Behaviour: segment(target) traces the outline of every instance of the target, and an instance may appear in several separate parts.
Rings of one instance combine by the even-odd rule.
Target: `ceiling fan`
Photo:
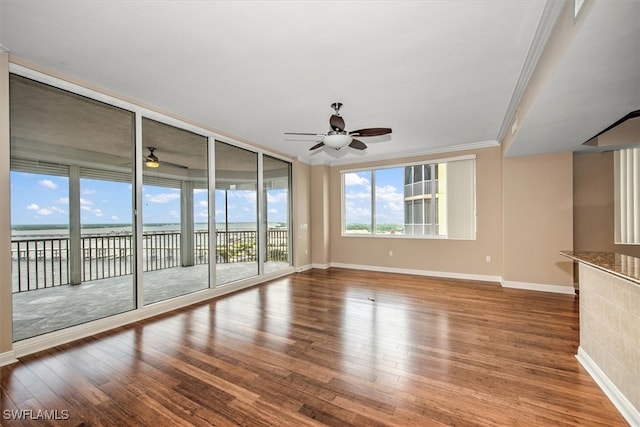
[[[145,158],[145,166],[151,168],[157,168],[160,166],[160,162],[158,158],[153,152],[157,149],[155,147],[147,147],[149,150],[149,154]],[[188,167],[183,165],[163,161],[162,164],[173,167],[184,169],[188,169]]]
[[[345,131],[345,124],[344,120],[340,115],[340,110],[343,104],[338,102],[331,105],[335,112],[330,118],[330,124],[331,130],[326,134],[309,133],[285,132],[285,135],[296,135],[315,136],[323,139],[318,143],[309,149],[314,150],[325,146],[339,150],[347,146],[360,150],[363,150],[367,148],[366,144],[353,137],[369,137],[386,135],[393,131],[389,128],[369,128],[361,129],[349,132]]]

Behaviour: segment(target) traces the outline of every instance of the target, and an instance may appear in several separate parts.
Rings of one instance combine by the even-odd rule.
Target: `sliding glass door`
[[[213,136],[204,136],[95,99],[65,90],[13,73],[10,77],[13,340],[18,341],[122,313],[198,291],[291,268],[291,164],[260,152],[213,140]],[[112,99],[115,104],[129,108],[127,103]],[[216,164],[214,174],[209,171],[210,161]],[[209,273],[217,275],[214,285]],[[93,93],[79,88],[80,93]]]
[[[290,236],[290,197],[291,163],[263,154],[263,187],[264,191],[263,200],[263,238],[265,242],[264,265],[264,272],[268,273],[290,267],[291,263]]]
[[[258,154],[253,152],[218,141],[216,141],[215,146],[216,181],[215,188],[216,263],[216,284],[223,284],[258,275],[258,211],[257,202],[258,180]]]
[[[131,245],[133,231],[132,212],[132,187],[134,175],[134,113],[16,75],[10,75],[11,138],[11,171],[13,291],[13,340],[17,341],[131,310],[136,307]]]
[[[144,305],[150,304],[208,288],[209,284],[208,265],[208,218],[201,214],[208,204],[207,191],[207,168],[208,138],[185,130],[143,117],[142,121],[143,163],[142,211],[143,223],[142,256],[144,295]]]

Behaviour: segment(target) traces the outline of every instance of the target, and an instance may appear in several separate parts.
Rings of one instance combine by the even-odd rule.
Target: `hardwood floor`
[[[0,368],[2,425],[150,425],[240,425],[431,426],[444,425],[469,426],[607,426],[628,425],[575,358],[578,344],[578,304],[573,296],[507,289],[494,284],[358,271],[334,268],[296,274],[241,292],[20,359],[19,363]]]

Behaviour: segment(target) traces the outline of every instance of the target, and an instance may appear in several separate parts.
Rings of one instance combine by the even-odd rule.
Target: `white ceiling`
[[[488,1],[162,1],[64,1],[0,0],[0,44],[13,56],[135,100],[223,133],[313,163],[346,163],[496,144],[511,118],[510,113],[520,77],[544,22],[546,2],[542,0]],[[640,1],[589,1],[589,12],[571,46],[539,96],[530,115],[520,126],[509,156],[578,149],[583,142],[629,112],[640,108]],[[369,127],[393,127],[392,137],[362,138],[370,146],[366,151],[321,149],[310,154],[314,139],[292,141],[284,132],[327,132],[331,102],[342,101],[347,130]]]

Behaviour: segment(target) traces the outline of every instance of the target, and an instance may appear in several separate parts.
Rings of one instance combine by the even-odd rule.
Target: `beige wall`
[[[575,155],[573,160],[574,170],[574,251],[615,251],[614,244],[614,218],[613,193],[614,187],[613,152]]]
[[[310,227],[311,218],[310,207],[311,181],[310,183],[310,166],[295,159],[293,163],[292,184],[292,192],[293,214],[292,229],[293,259],[294,267],[302,268],[311,264]]]
[[[11,257],[10,208],[10,163],[9,102],[8,54],[0,54],[0,193],[3,199],[0,209],[0,228],[2,232],[0,242],[0,354],[12,350],[12,314],[11,295],[12,291],[11,282]]]
[[[501,158],[499,146],[477,150],[428,156],[424,156],[346,166],[335,166],[331,168],[330,191],[331,221],[331,263],[384,268],[418,270],[459,274],[497,277],[501,276],[502,260]],[[467,154],[476,154],[477,204],[477,240],[451,240],[435,239],[368,237],[341,236],[341,178],[340,171],[356,168],[375,167],[449,157]],[[491,256],[491,261],[486,263],[486,256]],[[389,256],[389,251],[393,251],[393,256]]]
[[[573,153],[561,153],[505,159],[503,171],[504,195],[504,263],[503,280],[508,281],[567,286],[573,286],[573,263],[559,254],[560,250],[573,250],[573,172]]]
[[[579,14],[583,17],[576,23],[574,16],[574,2],[566,1],[554,27],[536,65],[514,115],[511,119],[512,125],[517,120],[521,128],[541,92],[565,56],[567,50],[573,41],[592,6],[592,2],[586,2]],[[511,134],[511,126],[500,143],[506,156],[518,132]]]
[[[329,186],[329,167],[325,165],[316,165],[311,167],[310,175],[311,199],[310,207],[311,211],[311,221],[310,225],[311,239],[311,260],[313,265],[318,266],[327,266],[330,262],[330,255],[331,245],[329,233],[330,221],[330,194],[331,190]]]
[[[614,183],[613,152],[574,155],[574,251],[610,251],[640,257],[640,245],[620,245],[614,244]]]

